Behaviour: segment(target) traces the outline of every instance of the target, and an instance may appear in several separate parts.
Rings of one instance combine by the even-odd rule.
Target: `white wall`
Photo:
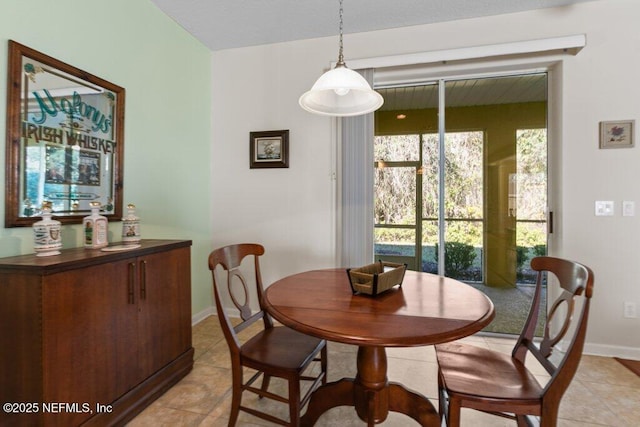
[[[224,51],[213,54],[213,80],[212,84],[213,136],[212,160],[214,184],[212,198],[214,247],[242,241],[253,241],[263,244],[266,249],[263,265],[263,276],[267,284],[281,276],[313,268],[330,267],[334,265],[333,196],[331,137],[331,118],[320,119],[303,111],[297,104],[298,95],[311,83],[312,76],[328,63],[309,54],[307,46],[327,44],[325,42],[282,44]],[[286,169],[249,169],[249,132],[254,131],[277,130],[290,129],[290,167]],[[304,72],[292,72],[293,68]]]
[[[623,301],[632,301],[640,306],[640,267],[638,245],[640,234],[640,216],[621,217],[621,200],[636,201],[640,215],[640,148],[617,150],[598,150],[598,123],[603,120],[634,119],[640,124],[640,99],[636,76],[640,67],[640,33],[636,30],[640,17],[640,4],[635,0],[610,0],[585,3],[567,7],[349,35],[345,35],[345,57],[355,59],[580,34],[587,34],[587,46],[577,56],[568,58],[562,65],[562,98],[559,121],[561,125],[561,145],[561,204],[555,208],[560,221],[556,225],[563,238],[560,256],[578,260],[593,268],[596,280],[586,352],[640,357],[640,319],[623,319]],[[284,275],[308,269],[332,266],[335,259],[334,181],[330,177],[335,168],[333,120],[304,112],[297,104],[298,97],[309,88],[337,54],[337,37],[326,38],[214,52],[212,58],[213,148],[213,190],[212,197],[213,247],[242,240],[262,242],[267,248],[263,271],[266,284]],[[249,170],[249,131],[291,129],[290,169]],[[594,200],[615,200],[617,209],[614,217],[594,217]],[[348,29],[349,16],[345,16],[345,25]]]

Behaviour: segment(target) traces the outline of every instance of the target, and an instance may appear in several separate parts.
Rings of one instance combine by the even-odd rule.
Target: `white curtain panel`
[[[373,262],[373,231],[374,227],[373,208],[374,173],[373,162],[374,112],[360,116],[341,118],[340,160],[340,187],[339,208],[340,216],[339,257],[342,267],[359,267]],[[374,73],[373,69],[358,70],[372,86]]]

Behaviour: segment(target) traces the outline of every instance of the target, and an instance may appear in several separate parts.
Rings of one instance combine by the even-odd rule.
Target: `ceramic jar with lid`
[[[39,256],[45,256],[58,255],[62,246],[61,235],[61,225],[60,221],[52,219],[51,202],[44,202],[42,208],[42,220],[38,221],[33,224],[34,238],[34,249],[38,257]]]
[[[136,216],[135,209],[135,205],[131,204],[127,204],[127,215],[122,218],[122,242],[125,244],[135,244],[139,243],[141,239],[140,226],[140,220],[138,216]]]
[[[101,205],[100,202],[90,202],[91,214],[83,219],[84,243],[85,248],[100,248],[108,246],[108,239],[107,235],[108,231],[108,222],[106,218],[99,213]]]

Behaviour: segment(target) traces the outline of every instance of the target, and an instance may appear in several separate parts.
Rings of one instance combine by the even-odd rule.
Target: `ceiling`
[[[218,50],[337,35],[339,0],[151,0],[165,13],[214,52]],[[561,6],[569,8],[573,4],[597,0],[344,0],[344,34],[486,16]]]

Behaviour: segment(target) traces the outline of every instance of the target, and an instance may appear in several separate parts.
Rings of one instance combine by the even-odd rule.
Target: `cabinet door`
[[[191,347],[191,302],[190,279],[190,248],[181,248],[138,258],[139,280],[139,315],[138,322],[139,360],[142,372],[144,376],[150,375],[172,361]]]
[[[43,293],[43,339],[44,403],[60,402],[78,405],[63,409],[64,413],[48,414],[47,425],[76,426],[95,413],[97,404],[109,404],[128,390],[130,379],[134,373],[126,367],[137,358],[136,341],[136,306],[130,295],[134,284],[127,283],[131,262],[121,261],[51,275],[46,278]],[[84,404],[89,404],[87,412]]]

